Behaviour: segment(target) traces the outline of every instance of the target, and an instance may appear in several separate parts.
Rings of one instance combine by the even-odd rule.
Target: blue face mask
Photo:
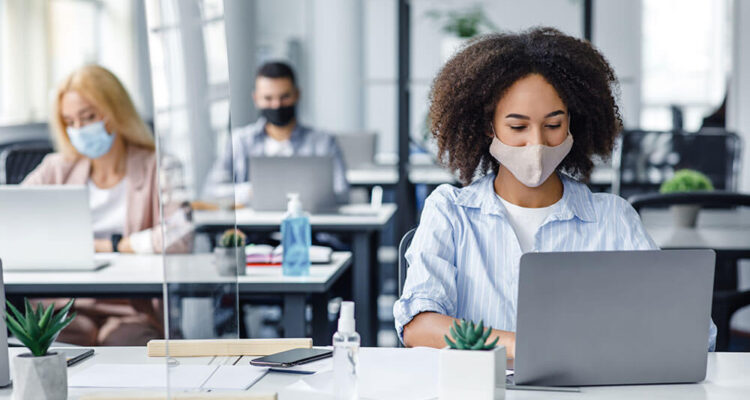
[[[72,144],[78,152],[85,156],[93,159],[101,157],[109,151],[114,141],[114,135],[107,133],[105,126],[104,121],[98,121],[78,128],[68,126],[66,130]]]

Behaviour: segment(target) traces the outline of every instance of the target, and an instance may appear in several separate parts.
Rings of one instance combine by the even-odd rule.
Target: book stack
[[[245,252],[246,254],[246,262],[248,267],[256,266],[260,267],[269,266],[281,266],[283,255],[283,246],[281,245],[275,247],[270,245],[259,245],[251,244],[246,246]],[[327,263],[331,262],[332,248],[324,246],[311,246],[310,251],[310,259],[311,263]]]

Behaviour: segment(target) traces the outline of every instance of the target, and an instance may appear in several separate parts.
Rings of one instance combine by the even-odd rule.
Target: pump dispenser
[[[309,216],[303,211],[303,207],[298,193],[288,193],[288,198],[287,211],[281,224],[282,242],[283,249],[282,268],[283,275],[288,276],[308,276],[310,269],[310,259],[309,255],[311,244],[311,229],[309,221]]]
[[[350,301],[345,301],[341,303],[340,316],[338,322],[338,330],[333,337],[333,364],[336,395],[336,400],[349,400],[358,398],[357,380],[358,358],[358,353],[360,345],[360,336],[355,330],[354,303]]]

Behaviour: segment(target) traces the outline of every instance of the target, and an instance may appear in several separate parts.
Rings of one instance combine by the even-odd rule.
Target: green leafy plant
[[[14,306],[10,302],[6,301],[10,313],[6,313],[6,321],[8,329],[30,350],[33,355],[38,357],[46,355],[50,346],[57,337],[60,331],[70,324],[76,316],[75,312],[68,316],[68,314],[74,303],[75,299],[71,299],[65,306],[56,313],[54,311],[54,305],[52,304],[45,309],[40,302],[34,310],[28,299],[25,299],[25,314],[23,314]]]
[[[480,33],[481,27],[491,31],[496,31],[497,27],[487,18],[480,5],[468,9],[447,11],[432,10],[425,13],[426,16],[435,20],[442,22],[442,28],[443,32],[451,34],[461,38],[469,38],[475,36]]]
[[[463,319],[459,322],[455,320],[450,328],[450,333],[453,340],[444,334],[444,339],[451,349],[470,350],[489,350],[495,348],[499,338],[495,338],[495,340],[488,344],[486,342],[492,332],[491,328],[484,328],[483,321],[476,325],[472,322]]]
[[[692,192],[697,191],[712,191],[714,188],[709,178],[700,172],[688,169],[684,169],[676,172],[672,178],[666,181],[660,186],[660,193]]]
[[[246,238],[245,234],[241,231],[236,229],[230,229],[225,231],[221,238],[219,245],[224,248],[237,247],[244,247],[246,243]]]

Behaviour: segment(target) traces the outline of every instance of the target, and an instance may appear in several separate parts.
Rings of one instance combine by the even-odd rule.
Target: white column
[[[738,185],[739,191],[750,192],[750,141],[750,98],[750,2],[744,1],[734,1],[734,7],[733,64],[728,93],[727,116],[727,129],[735,132],[743,138],[742,162]]]
[[[354,131],[363,129],[363,104],[364,90],[362,24],[362,0],[313,0],[312,5],[312,44],[310,53],[312,86],[313,93],[302,93],[303,96],[312,96],[313,121],[308,122],[319,128],[335,131]]]

